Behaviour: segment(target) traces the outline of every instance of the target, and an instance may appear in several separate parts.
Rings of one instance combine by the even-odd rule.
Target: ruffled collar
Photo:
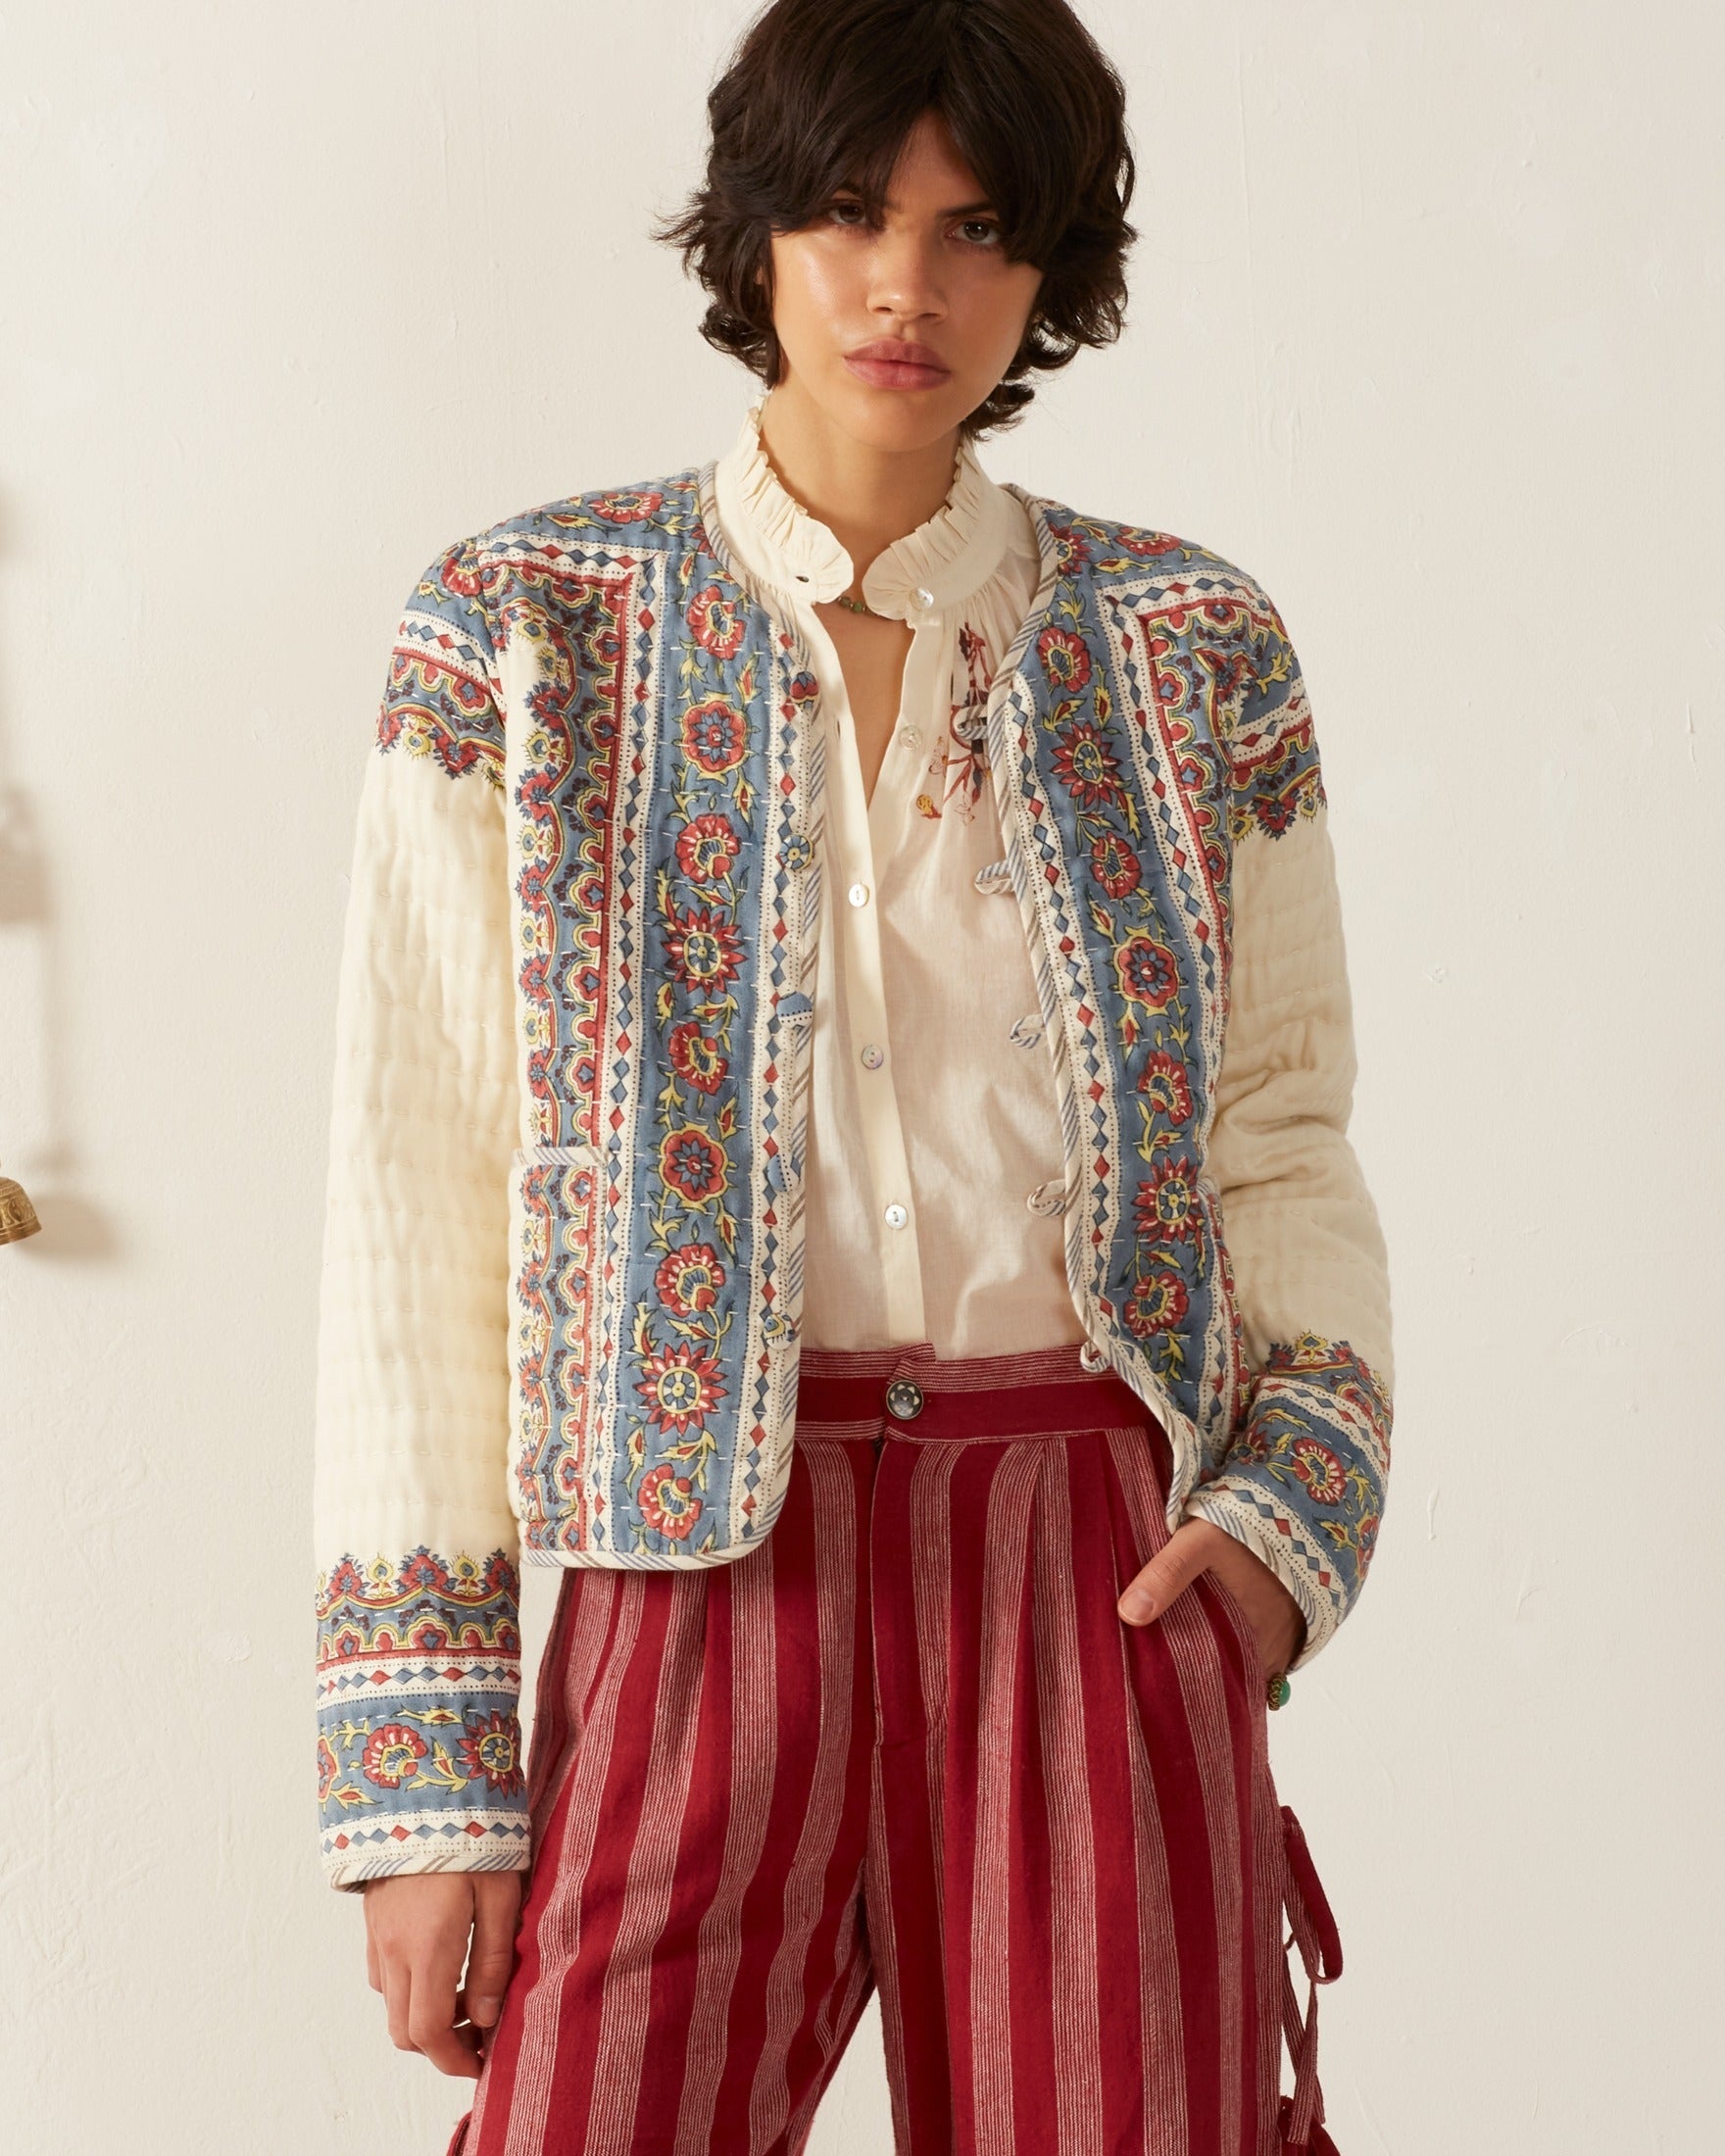
[[[917,626],[971,598],[999,567],[1018,527],[1012,498],[983,470],[970,440],[961,441],[952,483],[942,506],[927,520],[881,551],[862,575],[862,594],[874,611]],[[714,474],[715,504],[726,543],[742,569],[789,601],[829,601],[851,588],[856,564],[829,526],[796,500],[777,477],[761,438],[761,421],[768,391],[750,406],[731,449],[716,460]]]

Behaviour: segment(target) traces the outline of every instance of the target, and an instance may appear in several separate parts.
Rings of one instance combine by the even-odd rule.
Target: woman
[[[1030,376],[1118,333],[1131,175],[1117,77],[1061,0],[780,0],[757,20],[714,94],[708,182],[669,230],[713,294],[705,333],[756,370],[763,389],[726,455],[641,485],[577,495],[447,550],[409,599],[365,784],[343,975],[318,1433],[320,1789],[329,1879],[366,1891],[369,1960],[396,2042],[478,2082],[450,2151],[794,2150],[877,1984],[899,2146],[984,2151],[1323,2149],[1312,1990],[1301,2017],[1280,1931],[1285,1909],[1314,1984],[1341,1965],[1317,1876],[1268,1772],[1265,1714],[1355,1603],[1382,1512],[1392,1387],[1386,1253],[1347,1133],[1355,1054],[1325,799],[1298,660],[1262,588],[1207,549],[992,482],[974,445],[1029,404]],[[564,1568],[524,1778],[518,1761],[518,1555]],[[1283,2030],[1296,2055],[1294,2098],[1278,2097]]]

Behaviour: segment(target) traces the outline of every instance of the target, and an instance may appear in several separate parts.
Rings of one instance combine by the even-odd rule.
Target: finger
[[[392,2043],[400,2050],[415,2050],[409,2031],[409,2012],[412,1984],[410,1964],[383,1949],[380,1954],[383,1992],[388,2030]]]
[[[462,1997],[468,2022],[489,2029],[498,2019],[515,1961],[515,1936],[521,1897],[521,1873],[475,1876],[475,1915],[466,1982]]]
[[[438,1947],[415,1969],[407,2023],[414,2046],[446,2075],[475,2077],[477,2072],[477,2034],[467,2026],[457,2028],[457,1967],[449,1962],[445,1948]]]
[[[1214,1532],[1209,1522],[1184,1521],[1124,1590],[1117,1604],[1119,1613],[1127,1622],[1144,1624],[1162,1614],[1207,1564],[1208,1533]]]
[[[367,1902],[366,1915],[366,1943],[368,1980],[372,1990],[381,1992],[383,1988],[382,1968],[369,1896],[364,1896]]]

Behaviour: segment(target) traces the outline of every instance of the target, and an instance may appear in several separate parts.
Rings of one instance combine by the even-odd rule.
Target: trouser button
[[[887,1408],[894,1417],[901,1420],[912,1419],[921,1412],[924,1404],[923,1391],[914,1381],[899,1377],[888,1384],[885,1396]]]

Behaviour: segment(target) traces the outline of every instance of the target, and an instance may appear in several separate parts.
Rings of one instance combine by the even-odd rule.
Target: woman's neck
[[[862,441],[838,428],[824,412],[791,380],[776,386],[765,401],[761,419],[761,443],[781,484],[804,509],[828,526],[852,558],[859,581],[879,553],[934,516],[950,495],[957,467],[958,440],[956,428],[923,445],[888,448]]]

